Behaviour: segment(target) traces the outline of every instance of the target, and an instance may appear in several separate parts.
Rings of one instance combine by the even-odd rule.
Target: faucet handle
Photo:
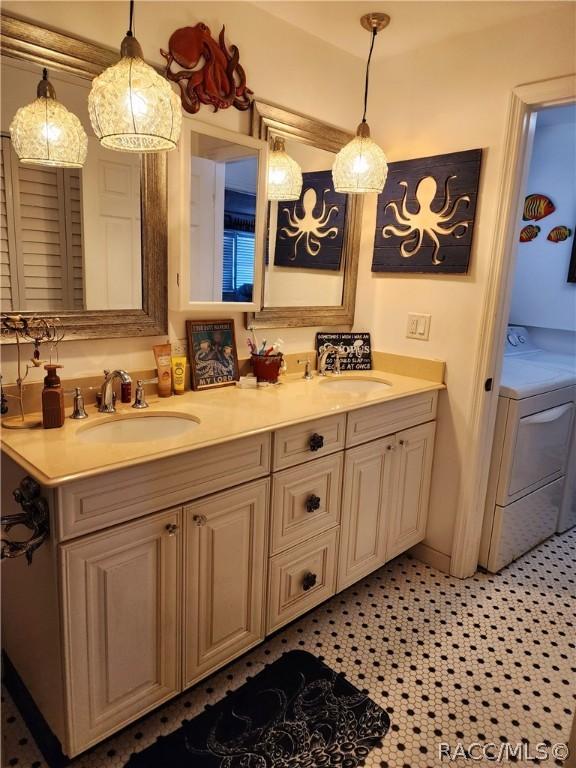
[[[150,382],[157,381],[157,379],[147,380],[138,379],[135,392],[135,399],[132,408],[139,409],[144,409],[150,407],[145,398],[144,383]]]
[[[305,364],[304,379],[311,380],[313,377],[311,370],[311,362],[309,358],[304,359],[306,360],[297,360],[297,364],[300,365]]]
[[[70,418],[76,420],[80,420],[88,418],[85,408],[84,397],[81,391],[81,387],[75,387],[74,394],[73,411]]]

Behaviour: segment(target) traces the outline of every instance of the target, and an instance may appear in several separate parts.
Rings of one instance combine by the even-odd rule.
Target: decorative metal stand
[[[31,538],[24,541],[13,541],[5,538],[1,539],[0,559],[9,558],[14,558],[25,555],[29,565],[32,563],[33,554],[49,536],[49,504],[41,494],[41,487],[33,478],[26,476],[21,481],[19,487],[12,492],[16,502],[22,507],[23,512],[10,515],[1,515],[0,524],[8,533],[15,525],[23,525],[33,531]]]
[[[53,351],[58,358],[58,344],[64,337],[65,333],[59,318],[3,314],[1,318],[1,331],[3,335],[14,336],[17,348],[17,377],[16,382],[18,394],[14,395],[3,392],[2,405],[5,406],[6,398],[13,398],[18,401],[20,416],[3,420],[3,426],[10,428],[36,428],[42,423],[37,419],[31,420],[25,416],[23,400],[24,383],[30,371],[36,368],[40,368],[45,361],[40,358],[40,348],[42,343],[50,342],[50,352],[49,357],[51,363]],[[33,355],[22,373],[21,346],[23,342],[31,342],[33,346]]]

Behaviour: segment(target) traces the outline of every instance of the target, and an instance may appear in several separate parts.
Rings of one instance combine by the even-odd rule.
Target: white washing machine
[[[576,373],[569,357],[543,351],[534,345],[526,329],[511,325],[507,333],[485,512],[479,564],[494,573],[554,533],[558,528],[561,510],[565,512],[565,492],[569,452],[574,449],[574,421],[576,394]],[[570,519],[564,521],[565,528],[570,527]]]

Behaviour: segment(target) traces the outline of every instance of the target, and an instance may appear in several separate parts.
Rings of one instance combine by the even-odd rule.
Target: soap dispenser
[[[43,427],[46,429],[62,427],[65,420],[64,399],[64,395],[60,379],[56,372],[57,369],[62,367],[61,365],[47,364],[44,367],[47,372],[44,382],[44,388],[42,394],[42,407]]]

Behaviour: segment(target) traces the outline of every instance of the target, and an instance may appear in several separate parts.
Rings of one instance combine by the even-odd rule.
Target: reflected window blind
[[[224,230],[223,280],[223,292],[233,292],[245,284],[252,285],[254,268],[254,234],[229,230]]]
[[[12,197],[12,210],[6,212],[8,229],[13,226],[15,243],[8,246],[9,276],[12,308],[31,311],[55,311],[83,308],[83,264],[81,178],[79,169],[62,169],[20,164],[11,148],[6,151],[4,143],[10,141],[3,138],[3,152],[6,187],[11,181]],[[9,151],[10,171],[8,175],[6,159]]]

